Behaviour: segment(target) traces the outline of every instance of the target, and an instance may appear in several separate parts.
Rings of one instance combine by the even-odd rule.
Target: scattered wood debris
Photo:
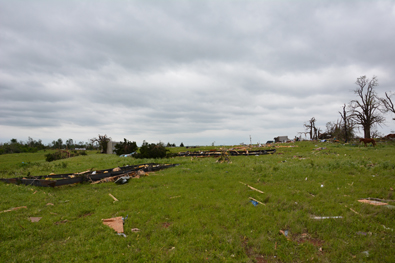
[[[317,216],[312,216],[309,218],[317,220],[328,219],[339,219],[344,217],[341,216],[323,216],[325,217]]]
[[[114,199],[114,202],[118,201],[120,201],[116,198],[111,194],[108,195]]]
[[[242,182],[238,182],[245,185],[251,189],[260,193],[264,193],[264,192],[249,185]]]
[[[28,208],[25,206],[20,206],[22,207],[17,207],[2,211],[0,211],[0,213],[8,212],[16,210],[23,208]]]
[[[259,201],[251,197],[248,198],[256,202],[266,206],[266,204]]]
[[[124,231],[123,224],[123,220],[121,216],[119,217],[118,217],[107,219],[102,219],[103,224],[108,226],[115,230],[118,233],[123,233]]]
[[[381,202],[372,200],[360,199],[362,200],[358,200],[358,202],[365,203],[373,205],[378,206],[388,205],[388,203]]]

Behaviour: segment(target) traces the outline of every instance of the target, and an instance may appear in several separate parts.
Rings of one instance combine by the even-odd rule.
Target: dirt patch
[[[89,213],[87,213],[79,216],[80,218],[83,217],[87,217],[93,215],[93,213],[91,212]]]
[[[244,249],[247,256],[252,259],[255,259],[255,262],[260,263],[264,263],[269,262],[264,258],[267,258],[263,255],[255,254],[254,251],[253,247],[249,247],[248,244],[248,238],[244,236],[242,237],[241,238],[241,242],[242,246]]]
[[[294,239],[294,241],[298,242],[299,244],[304,243],[309,243],[316,247],[322,247],[324,243],[324,241],[316,238],[310,237],[312,236],[306,233],[302,233],[304,234],[297,235]]]
[[[66,219],[64,220],[53,223],[56,225],[67,223],[69,221]]]
[[[169,222],[165,222],[163,223],[162,224],[162,228],[167,228],[171,226],[171,223]]]
[[[81,217],[85,217],[90,216],[94,213],[88,213],[86,214],[85,214]]]

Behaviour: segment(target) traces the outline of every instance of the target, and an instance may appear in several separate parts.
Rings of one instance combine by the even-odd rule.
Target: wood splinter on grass
[[[114,203],[116,201],[120,201],[111,194],[108,195],[110,196],[114,199]]]
[[[349,208],[350,210],[356,214],[361,215],[361,214],[354,210],[355,209]],[[347,205],[344,206],[347,207]]]
[[[266,204],[259,201],[251,197],[248,198],[259,203],[266,206]]]
[[[264,193],[264,192],[249,185],[242,182],[238,182],[245,185],[251,189],[260,193]]]
[[[341,216],[322,216],[324,217],[318,216],[312,216],[309,218],[317,220],[328,219],[333,219],[344,218]]]
[[[0,211],[0,213],[8,212],[16,210],[23,208],[28,208],[25,206],[20,206],[22,207],[17,207],[2,211]]]

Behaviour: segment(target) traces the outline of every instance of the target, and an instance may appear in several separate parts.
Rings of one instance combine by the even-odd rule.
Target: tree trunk
[[[364,138],[370,139],[371,138],[370,133],[370,127],[366,126],[364,128]]]
[[[346,144],[348,141],[348,134],[347,129],[347,125],[345,122],[344,129],[345,135],[344,133],[345,139]]]

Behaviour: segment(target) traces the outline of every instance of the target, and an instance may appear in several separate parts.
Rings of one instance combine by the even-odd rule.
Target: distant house
[[[279,142],[285,142],[289,141],[289,140],[288,136],[277,136],[279,137],[275,137],[274,140],[276,143]]]

